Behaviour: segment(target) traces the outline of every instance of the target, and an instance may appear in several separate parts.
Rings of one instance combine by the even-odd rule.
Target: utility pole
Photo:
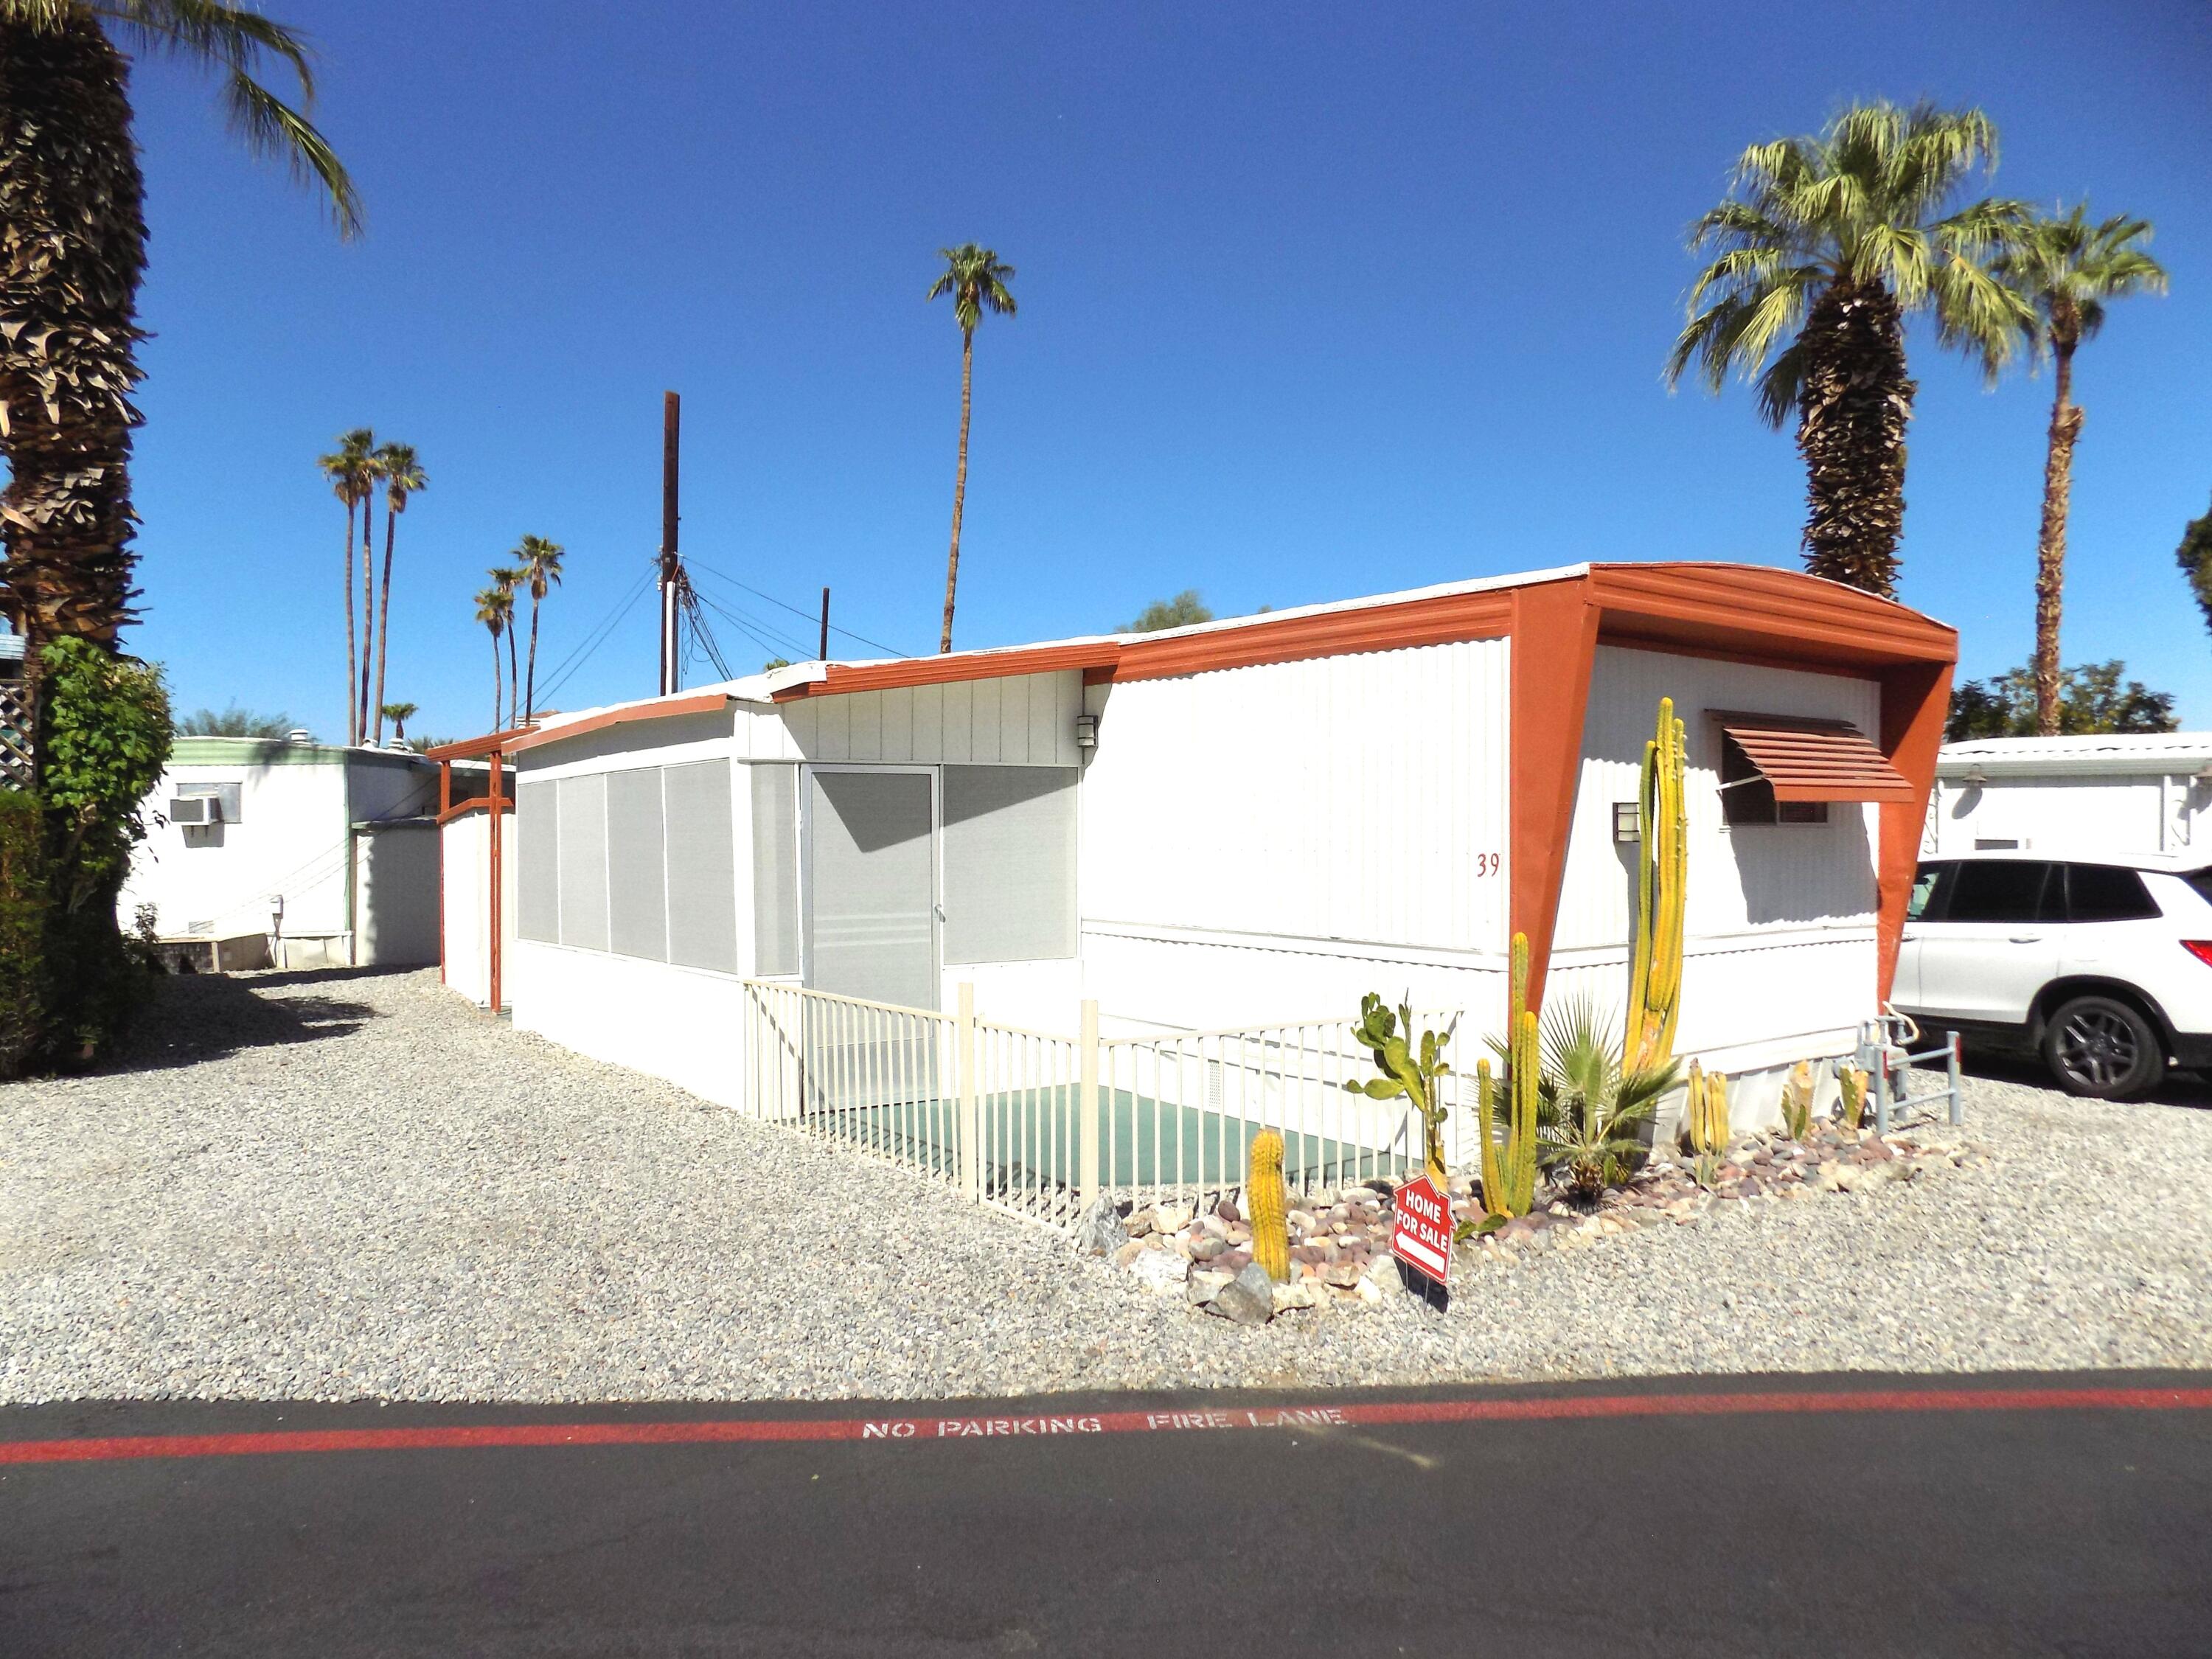
[[[678,548],[678,470],[680,422],[680,396],[672,390],[665,392],[662,498],[662,529],[659,557],[660,629],[659,692],[665,696],[678,690],[678,649],[677,634],[679,597],[683,580]]]
[[[822,591],[819,651],[819,659],[827,662],[828,659],[829,645],[830,588],[825,586]]]

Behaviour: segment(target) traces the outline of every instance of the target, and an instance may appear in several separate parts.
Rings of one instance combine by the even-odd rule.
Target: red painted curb
[[[2056,1410],[2184,1411],[2212,1409],[2212,1389],[2075,1388],[1650,1394],[1262,1407],[1195,1407],[1146,1412],[870,1419],[757,1419],[461,1425],[0,1441],[0,1465],[381,1450],[825,1441],[905,1441],[1057,1435],[1351,1426],[1747,1414],[2051,1411]]]

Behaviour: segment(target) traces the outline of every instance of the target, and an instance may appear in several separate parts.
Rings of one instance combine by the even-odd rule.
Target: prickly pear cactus
[[[1361,1020],[1353,1031],[1354,1039],[1370,1049],[1381,1077],[1364,1081],[1346,1081],[1343,1088],[1377,1101],[1407,1098],[1424,1117],[1425,1171],[1440,1184],[1447,1178],[1442,1129],[1449,1113],[1442,1100],[1442,1079],[1452,1073],[1443,1054],[1452,1033],[1423,1030],[1415,1049],[1411,1004],[1402,1004],[1395,1012],[1371,992],[1362,998]]]
[[[1632,1073],[1662,1065],[1671,1056],[1680,1006],[1684,933],[1687,842],[1686,808],[1684,787],[1685,727],[1674,714],[1671,699],[1661,699],[1653,738],[1646,745],[1638,804],[1639,841],[1637,923],[1624,1053],[1624,1070]]]
[[[1255,1135],[1249,1147],[1247,1192],[1253,1259],[1278,1283],[1287,1282],[1291,1277],[1287,1225],[1287,1195],[1283,1175],[1284,1140],[1279,1132],[1267,1127]]]

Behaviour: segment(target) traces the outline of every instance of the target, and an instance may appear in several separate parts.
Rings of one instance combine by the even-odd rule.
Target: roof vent
[[[289,744],[298,745],[312,745],[314,741],[312,732],[305,728],[293,728],[287,732],[286,740]]]

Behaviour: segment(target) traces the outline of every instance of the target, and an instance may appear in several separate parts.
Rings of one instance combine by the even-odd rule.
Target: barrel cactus
[[[1277,1283],[1287,1282],[1291,1277],[1287,1224],[1288,1200],[1283,1172],[1285,1145],[1281,1133],[1268,1127],[1259,1132],[1250,1143],[1246,1195],[1251,1235],[1252,1258]]]

